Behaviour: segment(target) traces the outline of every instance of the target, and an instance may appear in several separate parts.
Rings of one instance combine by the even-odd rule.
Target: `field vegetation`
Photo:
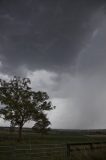
[[[17,131],[15,132],[11,132],[8,130],[1,130],[0,133],[0,160],[8,160],[12,159],[21,160],[45,160],[66,160],[70,159],[75,160],[101,160],[105,160],[106,158],[106,148],[100,148],[96,150],[90,151],[91,150],[86,151],[86,150],[71,152],[70,157],[67,157],[67,143],[71,143],[71,144],[75,143],[90,142],[106,142],[106,138],[104,135],[100,134],[100,136],[94,135],[91,136],[87,134],[87,135],[82,132],[84,134],[77,132],[59,131],[60,130],[56,131],[54,130],[45,135],[41,135],[43,134],[33,132],[31,129],[27,129],[29,130],[23,130],[23,135],[22,140],[21,142],[17,141],[18,135],[17,136]]]

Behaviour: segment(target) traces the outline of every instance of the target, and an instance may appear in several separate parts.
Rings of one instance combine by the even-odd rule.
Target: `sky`
[[[52,123],[52,128],[70,129],[102,129],[106,128],[106,1],[104,0],[44,0],[0,0],[0,78],[7,79],[15,75],[23,77],[29,77],[33,83],[31,85],[33,90],[37,91],[39,90],[47,92],[53,104],[56,105],[56,109],[47,115]],[[0,119],[0,126],[8,125],[8,123]],[[25,125],[30,127],[32,126],[32,122]]]

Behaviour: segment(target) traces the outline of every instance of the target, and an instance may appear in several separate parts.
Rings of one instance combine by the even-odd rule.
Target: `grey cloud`
[[[9,77],[3,73],[8,71],[8,74],[21,74],[22,76],[26,75],[33,81],[32,85],[33,89],[37,88],[38,89],[46,90],[54,102],[57,106],[56,112],[51,113],[50,117],[53,123],[53,127],[62,128],[106,128],[106,109],[105,105],[106,89],[105,85],[106,79],[106,44],[105,46],[106,38],[106,30],[105,32],[106,24],[105,1],[93,0],[71,1],[65,0],[51,1],[47,0],[43,1],[26,0],[12,1],[2,0],[0,4],[0,56],[1,72],[3,72],[0,77],[7,78]],[[73,70],[74,74],[71,74]]]
[[[106,29],[105,31],[106,25],[106,19],[105,21],[106,16],[105,14],[104,18],[100,24],[100,26],[98,26],[98,30],[95,30],[95,32],[91,38],[89,42],[87,48],[86,46],[84,50],[82,50],[82,51],[79,55],[77,60],[77,64],[76,68],[77,72],[79,72],[86,75],[93,74],[106,74],[106,44],[105,46],[106,38]],[[101,17],[102,18],[103,14]],[[95,37],[94,35],[95,33]]]
[[[92,15],[106,2],[102,0],[101,2],[96,0],[90,1],[86,0],[76,1],[60,0],[56,1],[49,0],[43,1],[26,0],[12,1],[2,0],[0,3],[0,52],[4,57],[4,59],[2,59],[5,71],[10,71],[14,73],[16,71],[15,69],[24,64],[30,69],[40,69],[44,68],[49,70],[51,69],[57,71],[66,71],[72,68],[72,71],[75,65],[77,56],[78,56],[79,52],[84,46],[87,39],[91,34],[95,27],[90,22]]]
[[[106,126],[106,105],[105,107],[106,101],[106,84],[105,86],[106,79],[106,75],[105,73],[95,72],[95,74],[89,74],[87,77],[84,73],[82,76],[82,73],[80,74],[73,75],[69,73],[56,74],[54,73],[42,70],[42,71],[29,72],[28,77],[30,77],[32,81],[32,88],[36,90],[46,90],[49,95],[53,103],[53,104],[57,106],[56,110],[51,112],[49,115],[49,117],[52,123],[52,127],[55,128],[59,128],[82,129],[105,128]]]
[[[52,113],[51,113],[50,117],[51,121],[52,119],[53,127],[59,128],[82,129],[104,128],[106,128],[106,105],[105,107],[106,101],[106,86],[105,84],[106,80],[106,76],[97,74],[86,77],[86,76],[82,75],[78,75],[74,77],[70,75],[64,75],[60,82],[59,82],[57,91],[53,94],[54,99],[53,101],[57,106],[57,110]],[[53,91],[51,94],[52,95]]]

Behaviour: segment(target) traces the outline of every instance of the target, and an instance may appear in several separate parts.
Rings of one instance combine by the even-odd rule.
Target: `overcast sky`
[[[14,75],[31,78],[33,90],[38,90],[47,91],[54,105],[58,107],[48,115],[52,123],[53,128],[82,129],[106,128],[106,4],[105,0],[8,0],[0,0],[0,78],[6,79]],[[0,120],[0,125],[7,125],[2,120]],[[26,125],[31,127],[31,123]]]

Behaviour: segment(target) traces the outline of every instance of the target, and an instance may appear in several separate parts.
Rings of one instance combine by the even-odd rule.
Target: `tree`
[[[45,117],[46,119],[46,114],[45,116],[44,111],[48,111],[53,109],[56,107],[52,106],[51,102],[48,101],[49,97],[47,93],[45,92],[37,91],[39,92],[32,91],[31,87],[29,87],[29,85],[31,82],[29,78],[22,78],[14,76],[12,80],[7,81],[0,79],[0,100],[1,104],[5,105],[5,108],[4,106],[0,109],[0,113],[1,117],[5,120],[10,121],[11,126],[18,126],[19,130],[19,137],[18,135],[19,140],[21,140],[22,134],[22,129],[25,123],[31,120],[37,121]]]
[[[40,115],[41,116],[37,117],[37,120],[35,119],[36,122],[32,129],[36,131],[37,132],[44,134],[46,134],[49,130],[50,132],[50,128],[49,125],[51,124],[47,117],[47,115],[45,114],[40,113]]]

